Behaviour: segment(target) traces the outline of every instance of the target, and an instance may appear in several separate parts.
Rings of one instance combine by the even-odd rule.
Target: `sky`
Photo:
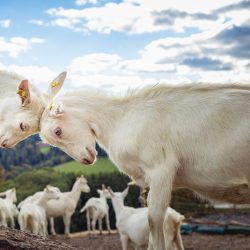
[[[68,72],[65,90],[94,89],[102,90],[110,93],[121,93],[129,89],[162,83],[174,84],[203,82],[210,83],[250,83],[250,1],[230,0],[127,0],[121,1],[93,0],[0,0],[0,69],[20,74],[45,92],[49,83],[62,71]]]

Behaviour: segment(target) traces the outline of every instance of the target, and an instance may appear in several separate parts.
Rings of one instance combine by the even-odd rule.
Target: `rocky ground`
[[[49,239],[26,232],[1,226],[0,227],[0,249],[3,250],[77,250],[75,249],[87,250],[87,249],[81,246],[75,246],[69,245],[60,240],[60,241],[53,239],[54,240]]]

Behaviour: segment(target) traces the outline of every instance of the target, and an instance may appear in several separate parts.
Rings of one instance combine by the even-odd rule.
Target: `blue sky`
[[[44,90],[49,82],[59,73],[66,70],[68,73],[66,89],[102,89],[108,92],[122,92],[130,88],[134,88],[157,83],[167,83],[174,84],[194,82],[250,82],[250,1],[228,0],[212,0],[208,1],[178,0],[173,1],[151,0],[125,0],[121,1],[91,0],[0,0],[0,69],[13,71],[24,76]]]

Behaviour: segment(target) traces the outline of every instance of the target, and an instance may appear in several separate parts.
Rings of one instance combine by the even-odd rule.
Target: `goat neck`
[[[115,211],[116,217],[117,218],[118,218],[122,211],[125,207],[124,205],[124,201],[122,199],[118,199],[115,197],[111,197],[112,204]]]
[[[82,192],[79,186],[79,183],[76,181],[73,186],[71,191],[69,193],[70,197],[77,201],[79,200],[81,193]]]
[[[48,200],[47,195],[45,193],[44,191],[40,198],[37,199],[34,203],[35,203],[40,206],[44,207],[46,204]]]

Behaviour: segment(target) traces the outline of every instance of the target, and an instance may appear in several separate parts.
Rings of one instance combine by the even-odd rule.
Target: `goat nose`
[[[1,146],[5,148],[6,146],[7,148],[7,139],[6,139],[2,142]]]

